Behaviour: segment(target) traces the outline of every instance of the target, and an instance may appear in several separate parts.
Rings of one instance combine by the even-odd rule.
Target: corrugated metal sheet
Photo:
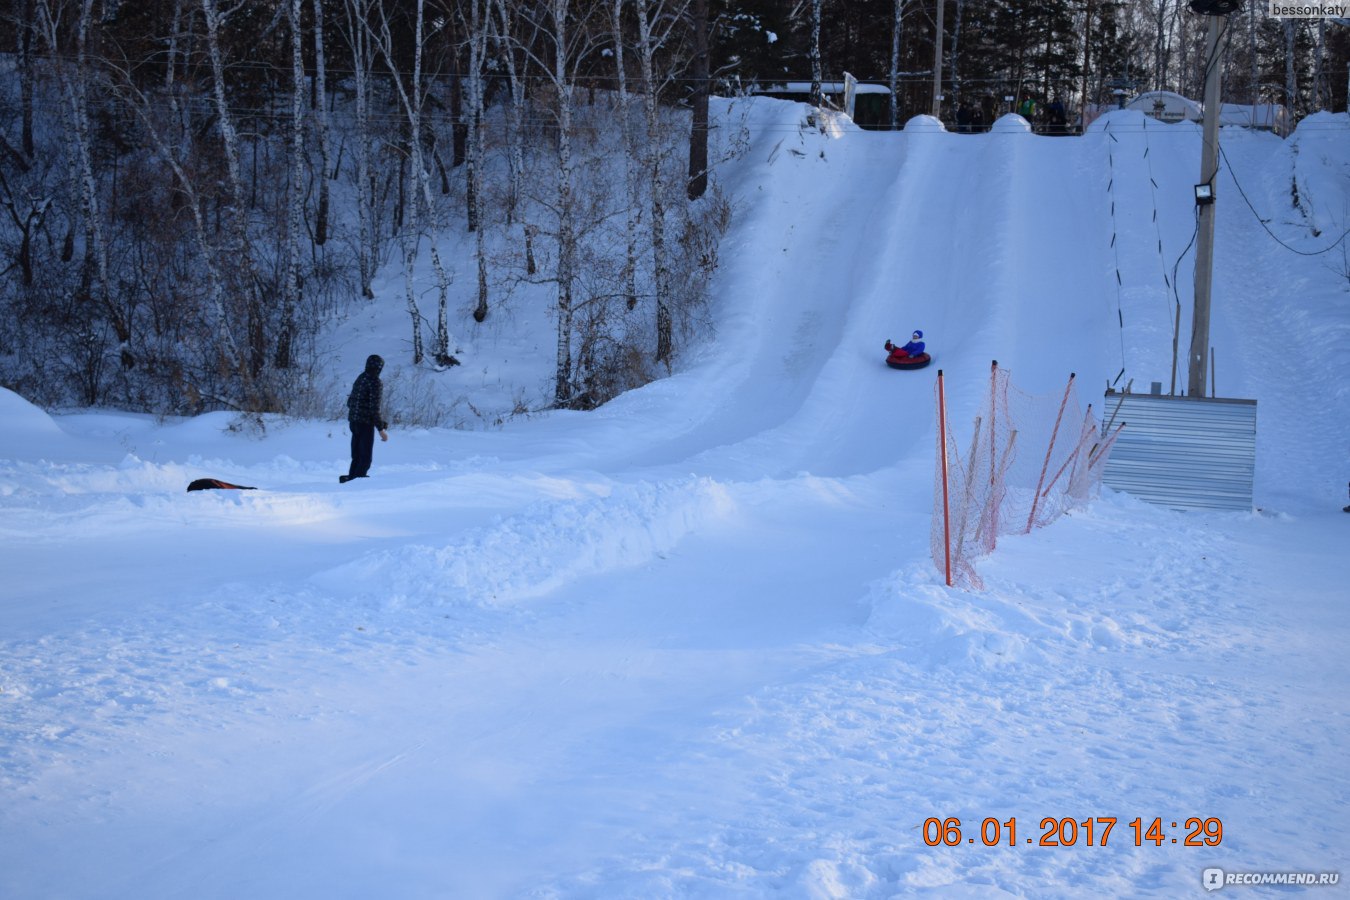
[[[1153,503],[1179,509],[1193,508],[1251,510],[1256,438],[1256,400],[1243,400],[1107,393],[1105,407],[1107,419],[1127,423],[1109,456],[1103,475],[1103,483]]]

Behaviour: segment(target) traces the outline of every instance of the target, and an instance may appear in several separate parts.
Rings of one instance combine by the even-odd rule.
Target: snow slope
[[[927,559],[936,367],[948,374],[953,422],[969,422],[994,357],[1029,391],[1058,391],[1071,371],[1094,393],[1122,371],[1138,385],[1170,377],[1170,271],[1189,243],[1199,131],[1113,113],[1082,138],[1037,138],[1012,116],[986,135],[949,135],[922,119],[898,134],[861,133],[843,121],[805,128],[803,106],[762,100],[720,104],[751,127],[750,149],[719,174],[738,208],[714,288],[718,335],[684,370],[589,413],[553,413],[485,431],[397,430],[377,448],[372,480],[339,487],[347,443],[343,423],[270,420],[260,433],[219,414],[175,422],[92,410],[53,417],[0,390],[0,534],[7,581],[0,603],[0,897],[587,897],[1198,896],[1202,869],[1338,872],[1346,867],[1349,620],[1340,561],[1350,529],[1339,488],[1350,468],[1345,349],[1350,317],[1340,253],[1297,256],[1327,246],[1346,228],[1350,118],[1317,116],[1288,141],[1227,131],[1214,333],[1220,385],[1261,404],[1255,513],[1178,514],[1114,494],[1036,534],[1007,540],[979,565],[986,592],[947,590]],[[923,327],[938,363],[917,374],[887,370],[880,344]],[[1094,821],[1071,847],[1038,846],[1045,818]],[[927,846],[928,818],[963,820],[960,846]],[[1218,846],[1185,846],[1189,817],[1223,822]],[[260,487],[259,491],[183,493],[202,474]],[[1133,818],[1163,820],[1164,842],[1134,841]],[[1000,822],[999,847],[978,841],[983,820]],[[1297,173],[1309,211],[1290,207],[1288,186]],[[1252,339],[1298,352],[1248,354]],[[1266,224],[1233,198],[1240,184]]]

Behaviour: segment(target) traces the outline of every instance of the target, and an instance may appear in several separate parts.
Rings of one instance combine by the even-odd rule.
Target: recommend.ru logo
[[[1219,868],[1208,868],[1202,871],[1202,885],[1206,891],[1214,891],[1229,886],[1249,886],[1268,885],[1291,886],[1334,886],[1339,884],[1340,872],[1277,872],[1273,871],[1257,872],[1232,872]]]

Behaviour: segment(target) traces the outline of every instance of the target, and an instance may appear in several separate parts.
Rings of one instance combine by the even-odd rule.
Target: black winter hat
[[[378,374],[382,369],[385,361],[378,355],[372,354],[367,359],[365,369],[373,374]]]

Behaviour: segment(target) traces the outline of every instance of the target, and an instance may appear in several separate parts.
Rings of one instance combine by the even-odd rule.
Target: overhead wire
[[[1117,289],[1116,293],[1121,362],[1121,368],[1112,382],[1113,387],[1122,378],[1127,368],[1124,336],[1123,313],[1123,279],[1121,269],[1119,244],[1118,239],[1120,230],[1116,214],[1116,202],[1114,192],[1114,187],[1116,176],[1113,145],[1119,143],[1116,137],[1111,132],[1114,122],[1107,122],[1104,132],[1109,140],[1107,147],[1108,161],[1108,180],[1107,191],[1110,202],[1110,212],[1112,223],[1112,234],[1110,244],[1114,257]]]
[[[1147,163],[1150,192],[1152,204],[1152,221],[1155,229],[1156,243],[1164,284],[1169,290],[1172,286],[1168,277],[1161,230],[1157,192],[1159,188],[1154,171],[1151,156],[1151,145],[1149,141],[1149,130],[1146,117],[1143,131],[1145,142],[1144,158]]]
[[[1290,245],[1273,232],[1251,202],[1223,148],[1220,145],[1220,152],[1226,170],[1246,205],[1266,233],[1283,248],[1297,255],[1310,257],[1322,255],[1336,248],[1350,236],[1350,227],[1345,231],[1336,240],[1326,247],[1315,251],[1304,251]]]

